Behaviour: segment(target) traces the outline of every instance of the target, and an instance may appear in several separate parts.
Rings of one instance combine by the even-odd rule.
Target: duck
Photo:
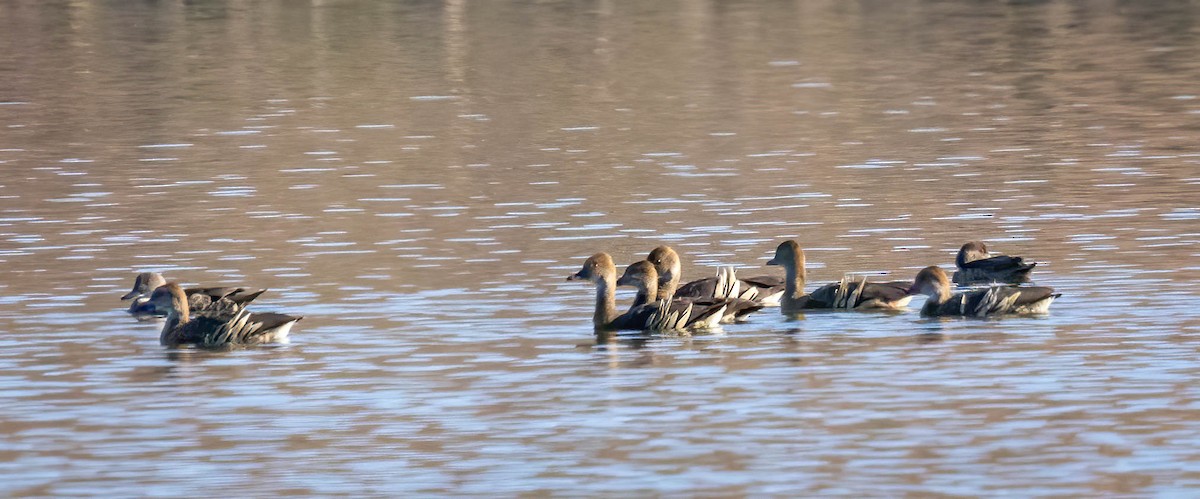
[[[654,265],[645,259],[628,266],[621,277],[616,282],[617,286],[634,286],[638,291],[632,306],[636,307],[646,304],[657,302],[658,275]],[[763,305],[756,301],[738,298],[688,298],[674,297],[671,301],[678,301],[689,302],[694,305],[711,306],[725,304],[726,308],[720,321],[722,323],[730,323],[742,321],[750,314],[762,309]]]
[[[176,283],[169,282],[154,289],[148,301],[155,309],[166,312],[166,319],[160,334],[160,343],[165,346],[195,345],[204,348],[217,348],[239,345],[286,342],[292,326],[304,317],[270,312],[251,313],[232,300],[218,300],[192,314],[186,291]]]
[[[584,280],[594,282],[596,289],[595,309],[593,316],[593,326],[598,331],[625,330],[639,330],[662,331],[717,328],[727,306],[723,304],[715,305],[701,305],[689,302],[662,300],[644,303],[634,306],[624,313],[618,314],[615,299],[615,289],[617,285],[616,267],[608,254],[601,252],[588,257],[578,272],[567,277],[568,281]]]
[[[766,265],[784,267],[786,288],[781,299],[781,312],[786,315],[796,314],[804,310],[819,309],[861,310],[872,309],[895,310],[903,309],[913,297],[908,292],[908,282],[868,282],[863,278],[859,280],[844,280],[824,285],[809,294],[804,292],[806,274],[804,252],[794,240],[786,240],[778,245],[774,256]]]
[[[677,252],[668,245],[660,245],[652,250],[646,259],[654,265],[659,277],[658,297],[665,299],[678,297],[689,298],[718,298],[733,297],[756,301],[765,306],[778,306],[786,285],[782,278],[767,275],[744,278],[733,278],[732,271],[721,270],[716,277],[705,278],[678,285],[681,278],[681,260]]]
[[[971,241],[966,243],[960,248],[955,261],[957,269],[953,275],[953,282],[960,285],[1003,283],[1019,284],[1030,281],[1029,275],[1038,263],[1025,263],[1022,257],[990,254],[985,244],[980,241]]]
[[[996,286],[952,294],[950,281],[945,271],[937,266],[930,266],[920,270],[908,292],[912,294],[922,294],[929,297],[920,311],[923,317],[955,316],[976,317],[987,317],[1005,315],[1026,315],[1047,313],[1052,302],[1062,294],[1049,287],[1033,286],[1020,287],[1014,286]]]
[[[196,311],[208,307],[214,302],[221,300],[228,300],[240,306],[244,306],[264,293],[268,289],[249,289],[241,287],[196,287],[184,289],[191,310]],[[132,300],[127,312],[141,318],[166,315],[165,311],[156,310],[150,303],[149,297],[154,290],[168,282],[159,272],[143,272],[136,277],[132,291],[121,297],[121,301]]]

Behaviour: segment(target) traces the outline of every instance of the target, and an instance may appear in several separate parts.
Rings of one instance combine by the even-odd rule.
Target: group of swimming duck
[[[165,346],[194,345],[206,348],[218,348],[236,345],[285,342],[292,326],[303,317],[270,312],[249,312],[246,305],[268,290],[237,287],[210,287],[184,288],[173,282],[167,282],[160,273],[146,272],[138,275],[131,291],[121,298],[132,301],[127,311],[140,319],[166,316],[160,335],[160,343]]]
[[[612,259],[607,253],[598,253],[588,258],[581,269],[567,280],[590,280],[596,285],[596,301],[593,322],[598,330],[679,330],[713,328],[722,323],[735,322],[767,306],[779,306],[783,314],[792,315],[815,309],[855,310],[902,310],[915,294],[928,296],[920,315],[928,317],[946,316],[987,317],[1005,315],[1044,314],[1057,296],[1052,287],[1022,286],[1037,263],[1025,263],[1021,257],[990,254],[982,241],[965,243],[958,252],[953,282],[961,286],[986,284],[990,286],[954,293],[949,275],[937,266],[929,266],[919,271],[913,281],[867,282],[865,278],[847,279],[824,285],[809,293],[804,292],[806,279],[804,252],[795,241],[787,240],[777,246],[774,257],[765,265],[784,267],[784,277],[768,276],[737,278],[731,268],[722,268],[717,276],[681,284],[680,255],[667,245],[654,248],[645,259],[629,265],[619,279]],[[628,311],[618,313],[614,292],[617,286],[633,286],[638,293]]]
[[[717,276],[681,284],[681,261],[677,252],[668,246],[655,247],[644,260],[629,265],[618,279],[612,258],[604,252],[591,256],[569,280],[590,280],[596,285],[595,328],[603,330],[681,330],[709,328],[739,320],[767,306],[778,306],[787,316],[815,309],[859,310],[904,308],[916,293],[929,296],[921,310],[922,316],[986,316],[1045,313],[1058,295],[1049,287],[1011,285],[1027,282],[1036,263],[1025,263],[1021,257],[991,255],[981,241],[964,244],[957,255],[953,282],[964,286],[982,283],[1008,283],[953,293],[949,276],[937,266],[922,268],[913,282],[869,282],[864,279],[844,279],[805,293],[805,253],[794,240],[782,242],[766,265],[784,267],[784,277],[770,276],[738,278],[730,267],[722,268]],[[236,287],[182,287],[153,272],[138,274],[132,290],[121,299],[132,300],[128,311],[140,319],[166,316],[159,342],[166,346],[193,345],[210,348],[286,341],[292,326],[303,317],[270,312],[249,312],[246,306],[267,290]],[[623,285],[637,288],[635,300],[626,313],[617,312],[614,288]]]

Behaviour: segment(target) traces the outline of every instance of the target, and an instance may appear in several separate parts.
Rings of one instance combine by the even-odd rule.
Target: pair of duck
[[[810,293],[804,293],[806,277],[804,252],[795,241],[787,240],[777,246],[774,257],[765,265],[784,267],[784,279],[767,276],[741,280],[735,278],[731,270],[725,270],[717,277],[689,283],[675,291],[680,276],[678,254],[665,245],[654,249],[646,260],[630,265],[619,280],[610,255],[599,253],[588,258],[581,269],[567,280],[590,280],[596,284],[596,305],[593,321],[596,328],[603,330],[626,329],[672,330],[713,327],[727,317],[731,306],[730,298],[746,300],[758,306],[746,314],[776,303],[786,316],[817,309],[860,310],[902,310],[916,293],[929,296],[921,311],[922,316],[960,316],[983,317],[1000,315],[1044,313],[1057,296],[1052,288],[997,286],[953,294],[949,276],[936,265],[922,269],[914,280],[879,283],[848,279],[822,286]],[[1025,264],[1020,257],[994,256],[988,253],[983,243],[971,242],[962,247],[956,260],[955,282],[1023,282],[1036,264]],[[639,287],[638,297],[627,312],[618,315],[615,303],[615,286],[624,284]],[[696,302],[711,297],[715,303]],[[743,286],[748,295],[738,292]]]
[[[776,304],[783,287],[767,279],[738,280],[731,269],[722,269],[716,277],[693,281],[680,286],[681,275],[681,263],[677,253],[668,246],[659,246],[651,251],[647,258],[629,265],[619,279],[616,274],[616,267],[608,253],[598,253],[588,258],[579,272],[567,277],[567,280],[590,280],[596,285],[596,306],[592,321],[598,330],[644,329],[649,330],[676,330],[713,328],[722,323],[736,322],[768,305]],[[629,310],[618,314],[615,297],[616,286],[635,286],[637,294]]]
[[[921,310],[921,314],[926,317],[947,316],[984,317],[1006,315],[1046,314],[1052,302],[1061,295],[1052,288],[1043,286],[1019,286],[1030,280],[1029,275],[1038,263],[1025,263],[1022,257],[991,254],[983,242],[973,241],[963,245],[955,258],[956,270],[953,276],[953,282],[962,286],[985,284],[990,286],[980,289],[973,289],[954,294],[946,273],[937,266],[926,267],[918,273],[909,292],[916,294],[923,294],[929,297]]]
[[[138,275],[131,291],[123,296],[121,300],[132,300],[128,311],[140,319],[164,315],[166,319],[160,334],[160,344],[167,346],[194,345],[206,348],[218,348],[236,345],[285,342],[292,326],[303,317],[269,312],[250,312],[244,307],[268,290],[262,289],[255,290],[238,287],[210,287],[184,288],[173,282],[168,282],[160,273],[147,272]]]

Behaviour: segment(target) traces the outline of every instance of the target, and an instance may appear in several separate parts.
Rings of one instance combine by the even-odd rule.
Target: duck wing
[[[955,282],[966,284],[974,282],[986,282],[991,281],[1017,283],[1027,281],[1031,272],[1038,263],[1025,263],[1022,257],[1000,255],[988,258],[966,262],[960,266],[954,277]]]
[[[226,297],[212,302],[200,310],[187,322],[177,327],[172,333],[174,344],[193,344],[207,348],[217,348],[237,344],[255,344],[279,340],[285,338],[292,324],[302,319],[302,317],[269,312],[259,313],[251,313]]]
[[[702,298],[714,296],[717,288],[717,277],[710,277],[689,282],[680,286],[675,292],[674,297],[681,298]]]
[[[224,288],[193,288],[183,290],[187,297],[187,305],[191,307],[193,312],[208,307],[215,302],[223,300],[232,302],[244,307],[259,296],[266,293],[266,289]]]
[[[1061,294],[1056,294],[1053,288],[1037,286],[1032,286],[1028,287],[1008,287],[1010,293],[1015,293],[1017,297],[1012,305],[1015,307],[1025,307],[1049,298],[1061,296]]]
[[[704,298],[700,299],[682,299],[686,301],[690,301],[698,306],[709,307],[713,307],[723,305],[726,307],[721,320],[722,323],[728,323],[737,322],[745,319],[749,315],[762,309],[765,305],[758,301],[740,298],[728,298],[724,299],[716,298]]]
[[[183,290],[190,300],[194,298],[200,300],[206,298],[211,301],[215,301],[225,298],[243,305],[248,303],[267,291],[267,289],[251,289],[240,287],[196,287]]]
[[[781,289],[785,288],[785,283],[783,277],[773,276],[755,276],[740,279],[744,286],[751,286],[769,291],[776,288]]]
[[[202,346],[210,348],[220,347],[237,344],[256,344],[274,341],[285,337],[292,324],[302,319],[302,317],[270,312],[254,313],[242,310],[233,317],[225,322],[219,327],[208,331],[201,342]]]
[[[816,309],[831,309],[836,307],[836,303],[840,291],[843,295],[845,290],[840,290],[841,286],[841,282],[824,285],[818,288],[808,295],[808,299],[803,308]]]
[[[991,271],[996,271],[1017,268],[1030,267],[1037,264],[1025,264],[1022,257],[1002,255],[966,262],[959,268],[968,269],[979,269]]]
[[[725,302],[706,304],[688,300],[658,300],[657,302],[644,304],[634,307],[614,320],[613,325],[616,329],[660,331],[683,330],[692,328],[715,327],[719,322],[726,307]]]
[[[203,345],[207,336],[212,332],[218,330],[230,321],[235,319],[241,311],[237,305],[227,300],[218,300],[208,304],[195,312],[188,322],[177,326],[172,332],[172,343],[179,344],[194,344]]]
[[[779,306],[786,287],[783,278],[774,276],[757,276],[741,279],[742,288],[754,291],[753,300],[760,302],[768,306]]]
[[[868,282],[864,283],[865,287],[861,294],[856,306],[874,300],[887,303],[894,303],[902,301],[910,297],[908,290],[911,285],[911,282],[892,281],[894,282],[882,282],[878,283]]]
[[[718,272],[717,276],[698,280],[687,283],[680,287],[671,298],[718,298],[736,297],[746,299],[754,299],[758,293],[756,287],[744,285],[737,277],[733,267],[722,267]]]
[[[219,299],[235,293],[245,291],[244,288],[238,287],[194,287],[190,288],[185,288],[184,291],[189,298],[194,295],[203,295],[213,300]]]
[[[1053,288],[1043,287],[994,286],[989,288],[966,292],[954,297],[943,306],[951,305],[955,315],[982,317],[1011,313],[1019,313],[1029,310],[1034,304],[1060,295],[1055,294]]]
[[[892,308],[904,306],[912,298],[908,293],[908,289],[911,283],[898,281],[877,283],[873,282],[867,282],[864,278],[859,280],[844,279],[838,282],[822,286],[810,294],[805,308],[831,309],[848,310],[858,308]]]
[[[247,304],[253,301],[267,291],[267,289],[257,289],[257,290],[238,288],[238,290],[223,297],[243,307]]]

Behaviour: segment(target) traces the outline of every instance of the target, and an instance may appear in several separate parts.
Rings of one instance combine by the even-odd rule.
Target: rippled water
[[[206,495],[222,489],[249,494],[886,495],[1184,495],[1200,486],[1200,369],[1197,365],[1200,217],[1200,8],[1191,2],[831,2],[309,2],[5,2],[0,8],[0,491],[7,495]],[[710,276],[723,263],[757,274],[777,243],[790,237],[808,249],[811,281],[828,282],[853,272],[906,279],[928,264],[950,265],[957,247],[971,238],[1039,262],[1034,280],[1064,293],[1048,317],[936,322],[908,314],[815,313],[790,321],[771,310],[712,334],[594,337],[590,325],[591,288],[563,280],[596,250],[629,264],[663,242],[681,250],[687,277]],[[172,351],[157,345],[158,324],[128,318],[117,298],[147,269],[190,283],[269,286],[257,308],[303,314],[291,344],[230,352]]]

